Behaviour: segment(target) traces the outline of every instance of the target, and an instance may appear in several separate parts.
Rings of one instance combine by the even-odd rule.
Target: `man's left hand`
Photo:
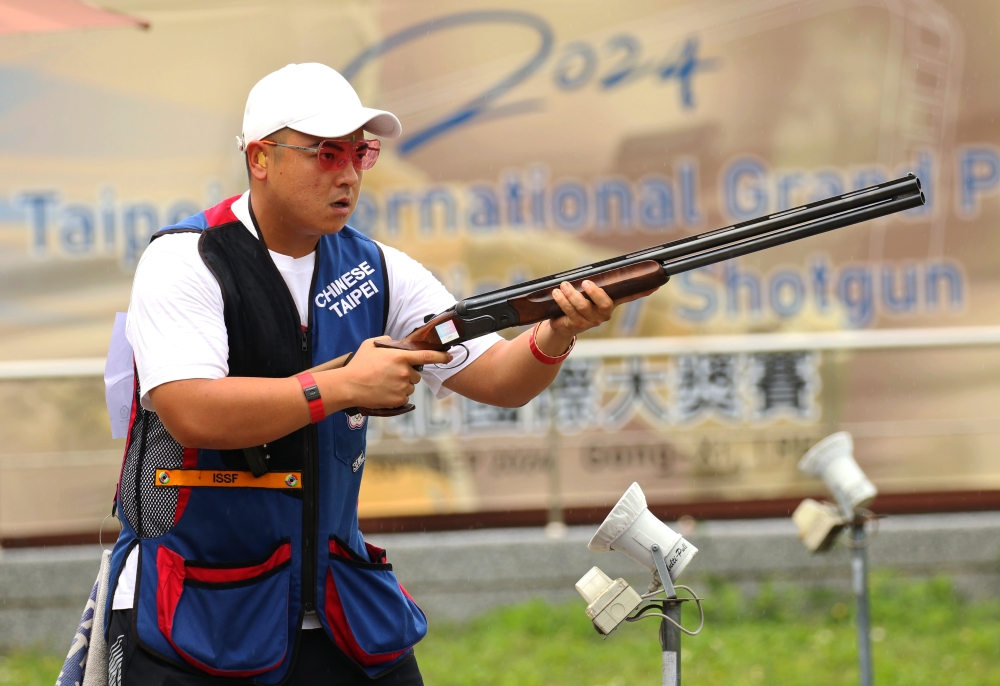
[[[655,289],[632,295],[615,301],[602,289],[588,279],[582,282],[584,293],[578,292],[569,282],[564,282],[552,292],[553,298],[563,312],[563,316],[550,320],[540,328],[536,342],[540,349],[547,354],[554,356],[561,355],[569,346],[574,336],[601,325],[609,320],[617,306],[652,294]]]
[[[498,342],[467,367],[445,381],[445,387],[478,402],[504,407],[521,407],[541,392],[555,379],[560,367],[554,364],[544,364],[530,347],[531,331],[526,331],[514,340]],[[652,294],[656,288],[615,301],[603,290],[590,281],[584,281],[582,285],[584,293],[577,292],[568,282],[553,291],[553,298],[565,314],[554,319],[543,321],[535,330],[535,346],[545,355],[551,358],[560,358],[569,349],[576,335],[600,325],[610,319],[616,306]]]

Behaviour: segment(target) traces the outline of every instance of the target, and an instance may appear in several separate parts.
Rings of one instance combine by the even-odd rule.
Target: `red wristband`
[[[324,405],[320,393],[313,376],[310,372],[304,372],[296,376],[301,385],[308,404],[311,419],[311,423],[315,424],[323,420],[326,416]]]
[[[575,346],[577,339],[575,335],[569,347],[561,356],[553,357],[547,355],[539,349],[535,340],[537,331],[541,324],[540,321],[530,333],[529,340],[529,347],[534,357],[542,363],[551,365],[558,364],[565,360],[572,351]]]

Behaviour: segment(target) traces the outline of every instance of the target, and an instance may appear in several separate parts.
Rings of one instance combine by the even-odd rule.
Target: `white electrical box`
[[[804,499],[792,514],[792,519],[798,530],[798,536],[809,551],[814,553],[829,550],[847,522],[843,518],[839,509],[830,503],[819,502],[812,499]]]
[[[609,634],[623,622],[642,602],[640,595],[621,578],[613,580],[597,567],[593,567],[576,583],[576,589],[588,604],[586,612],[599,632],[605,635]]]

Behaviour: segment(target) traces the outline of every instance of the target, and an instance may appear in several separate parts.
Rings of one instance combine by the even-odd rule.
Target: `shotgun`
[[[375,346],[405,350],[434,350],[443,351],[485,334],[558,317],[563,314],[551,295],[553,289],[567,281],[579,292],[583,292],[582,282],[589,279],[615,300],[656,288],[666,283],[671,276],[769,248],[924,205],[925,200],[919,179],[909,174],[901,178],[719,229],[703,233],[464,299],[442,313],[426,316],[424,324],[399,341],[376,341]],[[397,408],[373,410],[362,408],[361,413],[382,416],[404,413],[414,408],[411,404]],[[340,367],[348,361],[348,355],[314,368],[320,370]]]

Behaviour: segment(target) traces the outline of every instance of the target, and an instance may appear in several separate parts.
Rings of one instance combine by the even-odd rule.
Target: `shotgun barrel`
[[[664,244],[464,299],[441,314],[427,316],[424,324],[400,341],[376,341],[375,346],[408,350],[445,350],[488,333],[562,316],[562,312],[552,297],[552,290],[565,281],[583,293],[582,281],[589,279],[615,300],[649,291],[667,282],[671,276],[819,234],[925,205],[919,179],[909,174],[902,178]],[[375,409],[360,408],[362,414],[390,416],[412,411],[413,404],[397,408]]]
[[[671,276],[808,237],[925,205],[919,179],[909,174],[902,178],[733,225],[464,299],[445,312],[427,317],[424,324],[401,341],[377,342],[379,346],[413,350],[428,349],[443,350],[488,333],[561,316],[562,312],[551,296],[551,291],[566,281],[582,293],[582,282],[589,279],[615,300],[654,289],[665,283]]]
[[[698,252],[839,214],[846,211],[875,206],[883,202],[906,196],[919,196],[921,188],[920,180],[911,174],[907,176],[849,193],[813,202],[805,205],[627,254],[530,281],[463,299],[455,307],[457,313],[464,317],[502,301],[544,289],[555,289],[561,282],[589,278],[601,272],[649,260],[664,262],[680,257],[686,257]],[[864,221],[873,217],[862,217],[857,222]]]

